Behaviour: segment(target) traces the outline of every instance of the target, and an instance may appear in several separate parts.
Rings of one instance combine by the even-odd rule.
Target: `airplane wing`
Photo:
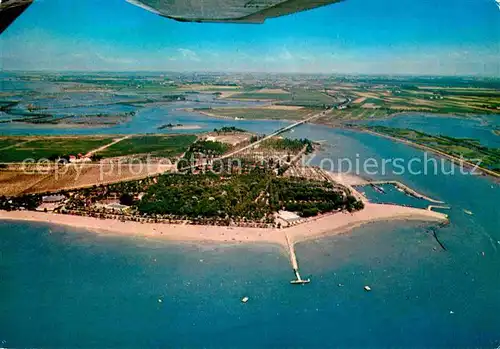
[[[0,0],[0,34],[20,15],[32,4],[33,0]]]
[[[262,23],[268,18],[278,17],[330,4],[339,2],[344,0],[126,0],[128,2],[165,17],[179,21],[190,22],[218,22],[241,23]],[[32,4],[34,0],[0,0],[0,34],[19,16]]]
[[[184,22],[218,22],[241,23],[262,23],[268,18],[273,18],[311,9],[330,4],[339,2],[344,0],[127,0],[128,2],[165,17]]]

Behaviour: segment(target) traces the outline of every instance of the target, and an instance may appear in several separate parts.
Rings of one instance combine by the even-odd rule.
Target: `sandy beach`
[[[43,223],[69,226],[95,233],[110,233],[123,236],[139,236],[163,239],[182,242],[205,242],[234,244],[243,243],[267,243],[278,244],[285,248],[287,244],[285,234],[287,234],[293,243],[316,238],[327,235],[335,235],[345,233],[364,224],[381,221],[400,220],[426,221],[433,222],[444,222],[448,219],[446,215],[436,212],[420,209],[399,206],[367,203],[364,210],[353,213],[336,213],[323,216],[298,225],[283,229],[274,229],[231,227],[163,224],[128,222],[123,222],[116,220],[103,219],[48,213],[28,211],[0,211],[0,220],[39,222]]]
[[[183,125],[181,126],[174,126],[169,129],[173,130],[197,130],[203,128],[199,125]]]

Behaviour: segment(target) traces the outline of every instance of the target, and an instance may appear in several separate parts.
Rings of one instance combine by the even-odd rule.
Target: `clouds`
[[[264,72],[326,73],[349,74],[399,74],[452,75],[479,75],[500,76],[500,64],[498,60],[498,46],[465,45],[457,46],[421,46],[403,45],[388,47],[347,47],[341,44],[327,42],[310,44],[306,42],[298,44],[294,42],[280,45],[236,45],[224,46],[205,43],[189,46],[179,46],[153,47],[149,45],[134,47],[112,44],[102,40],[98,41],[87,38],[78,40],[55,36],[41,29],[32,29],[2,38],[2,68],[6,70],[68,70],[113,71],[194,71]]]
[[[184,59],[192,61],[199,62],[200,60],[200,59],[195,51],[188,49],[184,48],[180,48],[176,50],[181,54]]]
[[[125,54],[121,52],[114,51],[113,48],[106,45],[99,45],[91,41],[83,40],[69,40],[52,37],[47,33],[37,29],[25,31],[21,34],[2,39],[2,65],[4,70],[125,70],[133,70],[138,63],[138,59]]]
[[[129,58],[123,57],[115,57],[105,56],[99,53],[95,53],[96,57],[103,62],[112,64],[125,65],[132,66],[138,62],[136,61],[138,60]]]
[[[389,0],[355,0],[268,21],[263,25],[248,26],[242,25],[181,23],[156,16],[120,0],[112,1],[91,0],[81,1],[38,1],[0,37],[2,69],[94,70],[221,71],[391,74],[500,75],[498,56],[500,52],[500,40],[496,29],[499,17],[493,0],[470,1],[466,0],[415,1]]]

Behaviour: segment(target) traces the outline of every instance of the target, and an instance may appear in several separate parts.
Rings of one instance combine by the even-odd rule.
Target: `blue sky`
[[[35,0],[34,5],[0,37],[2,69],[46,70],[141,71],[230,71],[387,74],[477,75],[500,76],[500,11],[494,0],[349,0],[341,3],[268,21],[262,25],[211,24],[181,23],[160,17],[121,0]]]

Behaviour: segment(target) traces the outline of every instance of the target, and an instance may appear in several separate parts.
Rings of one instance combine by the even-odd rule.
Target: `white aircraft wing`
[[[241,23],[262,23],[268,18],[278,17],[339,2],[344,0],[125,0],[131,3],[162,16],[180,21],[189,22],[218,22]],[[34,0],[0,0],[0,34],[20,15],[31,5]]]
[[[136,5],[162,16],[180,21],[191,22],[218,22],[241,23],[262,23],[268,18],[279,17],[297,12],[311,9],[330,4],[339,2],[344,0],[127,0],[128,2]]]
[[[32,4],[33,0],[0,0],[0,34],[19,16]]]

